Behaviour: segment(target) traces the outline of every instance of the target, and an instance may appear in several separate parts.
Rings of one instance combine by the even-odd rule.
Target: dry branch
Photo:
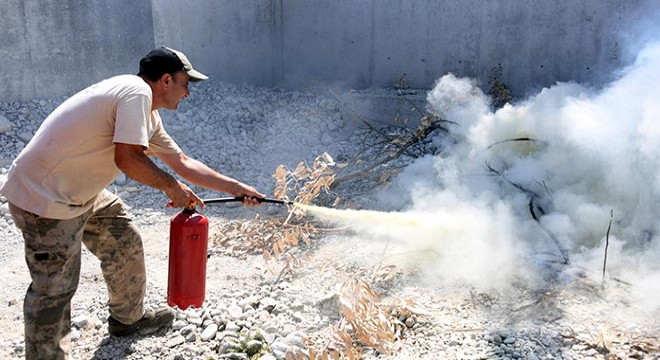
[[[359,120],[365,124],[369,129],[369,130],[373,131],[377,133],[394,145],[400,148],[402,148],[401,146],[393,142],[394,138],[392,138],[386,134],[381,130],[377,128],[369,122],[361,115],[351,107],[338,96],[331,90],[328,90],[341,104],[347,108],[357,116]],[[405,153],[413,158],[417,158],[416,154],[410,153]],[[406,149],[401,149],[405,152],[406,152]]]
[[[426,114],[421,120],[419,126],[412,131],[399,138],[392,139],[387,137],[388,141],[386,145],[394,145],[399,149],[393,153],[388,153],[387,157],[363,169],[356,171],[335,179],[333,186],[334,187],[346,181],[365,176],[379,167],[399,158],[402,154],[410,155],[408,150],[413,146],[418,144],[425,140],[428,136],[436,130],[449,131],[442,125],[445,123],[452,123],[452,122],[444,120],[433,114]],[[413,157],[418,158],[415,154]]]
[[[535,211],[535,200],[541,197],[537,192],[527,188],[522,185],[512,181],[506,177],[502,171],[496,169],[486,162],[484,166],[490,173],[499,177],[515,188],[523,192],[529,196],[529,210],[532,217],[541,229],[549,236],[560,252],[562,257],[562,264],[567,265],[569,262],[568,252],[561,244],[559,240],[550,229],[547,228],[540,220]],[[543,216],[544,212],[543,209],[539,208]]]
[[[525,137],[520,137],[522,138],[517,138],[509,139],[498,141],[488,146],[486,149],[490,149],[495,146],[503,143],[512,142],[520,142],[524,141],[531,142],[538,142],[544,145],[547,145],[547,142],[531,138]]]
[[[613,209],[610,209],[610,218],[606,234],[606,241],[604,254],[604,258],[602,276],[602,286],[604,287],[606,268],[608,251],[609,243],[609,237],[612,224],[613,216]]]

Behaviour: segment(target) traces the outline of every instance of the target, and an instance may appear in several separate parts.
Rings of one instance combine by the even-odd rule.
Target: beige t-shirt
[[[25,210],[47,218],[68,219],[81,215],[91,208],[97,195],[121,173],[114,163],[114,143],[142,145],[148,153],[178,153],[182,151],[164,129],[158,111],[151,111],[152,93],[148,84],[136,75],[120,75],[100,82],[81,91],[65,101],[46,118],[34,136],[12,164],[8,172],[6,181],[0,188],[0,192],[13,204]]]

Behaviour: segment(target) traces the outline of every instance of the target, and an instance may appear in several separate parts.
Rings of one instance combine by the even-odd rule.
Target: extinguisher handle
[[[242,202],[244,197],[227,197],[225,198],[219,198],[207,199],[203,200],[204,204],[208,205],[209,204],[223,203],[230,202]],[[293,205],[294,203],[293,201],[265,198],[256,198],[257,202],[262,203],[269,203],[285,205]]]

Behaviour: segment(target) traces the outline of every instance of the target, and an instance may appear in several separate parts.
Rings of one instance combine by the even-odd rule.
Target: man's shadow
[[[94,353],[93,360],[105,360],[126,359],[130,355],[135,353],[135,349],[133,349],[134,343],[143,338],[160,336],[164,335],[171,329],[168,328],[162,329],[152,333],[143,335],[141,334],[135,334],[128,336],[120,337],[116,337],[106,334],[104,338],[101,341],[98,348]]]

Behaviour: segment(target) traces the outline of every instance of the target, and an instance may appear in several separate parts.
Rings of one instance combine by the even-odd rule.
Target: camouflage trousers
[[[143,301],[145,293],[146,280],[142,240],[132,220],[128,217],[126,205],[115,195],[106,190],[99,195],[92,209],[77,218],[62,220],[44,218],[9,204],[10,211],[17,227],[22,231],[25,242],[25,257],[32,281],[24,298],[25,348],[26,359],[70,359],[71,300],[78,286],[81,264],[81,242],[85,245],[100,261],[109,296],[108,302],[110,315],[122,323],[131,324],[143,317]]]

